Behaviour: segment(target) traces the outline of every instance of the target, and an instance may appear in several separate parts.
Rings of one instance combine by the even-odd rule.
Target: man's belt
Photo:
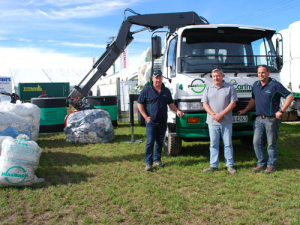
[[[269,116],[265,116],[265,115],[257,115],[257,117],[260,117],[260,118],[265,119],[265,118],[270,118]],[[272,117],[271,118],[272,118]]]

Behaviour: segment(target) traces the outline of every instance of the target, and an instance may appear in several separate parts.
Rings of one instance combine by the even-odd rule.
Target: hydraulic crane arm
[[[133,34],[148,29],[152,31],[156,30],[160,28],[168,28],[171,33],[175,32],[178,28],[189,25],[208,24],[207,20],[203,18],[198,16],[195,12],[183,12],[181,13],[150,14],[142,15],[138,14],[131,16],[124,20],[119,30],[117,37],[113,43],[107,46],[106,50],[93,66],[93,67],[83,79],[75,88],[70,94],[67,99],[68,101],[74,108],[79,109],[81,108],[83,98],[86,97],[89,91],[93,86],[97,82],[101,76],[105,76],[108,70],[122,53],[126,48],[133,40]],[[145,29],[134,32],[131,32],[130,29],[132,25],[139,25],[145,27]],[[83,87],[79,87],[84,81],[91,73],[97,67],[97,71],[92,76],[86,83]],[[130,10],[126,9],[125,12]]]

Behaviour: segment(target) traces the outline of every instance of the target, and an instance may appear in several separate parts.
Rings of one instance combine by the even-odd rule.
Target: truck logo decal
[[[179,86],[180,91],[181,90],[183,90],[183,85],[181,83]]]
[[[188,85],[188,88],[192,88],[191,89],[193,92],[198,94],[203,92],[205,90],[206,86],[205,82],[201,79],[195,79],[190,83],[192,84]]]
[[[232,83],[230,84],[234,85],[235,88],[237,93],[248,93],[252,92],[252,85],[250,85],[246,83],[242,85],[239,85],[235,79],[233,79],[228,83]]]

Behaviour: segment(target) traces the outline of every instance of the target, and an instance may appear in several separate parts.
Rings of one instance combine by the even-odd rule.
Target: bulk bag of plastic
[[[75,111],[68,115],[65,120],[65,126],[64,131],[66,135],[66,141],[73,143],[101,143],[108,142],[114,140],[115,135],[110,116],[108,112],[104,110],[100,109],[88,109],[81,111]]]
[[[40,109],[37,105],[30,103],[18,103],[16,104],[10,103],[3,106],[1,111],[6,111],[11,112],[24,118],[29,122],[31,129],[31,140],[36,141],[38,140],[40,125],[41,110]]]
[[[0,186],[17,186],[30,185],[34,183],[43,181],[43,179],[40,179],[34,174],[39,164],[40,156],[42,152],[41,148],[33,141],[27,141],[28,137],[25,135],[20,135],[15,139],[8,137],[2,142],[2,152],[0,158]]]
[[[31,130],[29,122],[25,119],[24,118],[13,113],[8,112],[4,111],[0,111],[0,136],[9,136],[15,138],[20,134],[24,134],[31,138]]]
[[[0,94],[0,103],[10,103],[11,101],[11,96],[3,94]]]
[[[1,157],[2,146],[2,142],[9,136],[0,136],[0,155]]]

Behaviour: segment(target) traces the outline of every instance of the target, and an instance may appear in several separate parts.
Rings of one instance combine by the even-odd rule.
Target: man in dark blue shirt
[[[258,160],[257,166],[251,170],[256,173],[262,171],[260,170],[265,170],[265,174],[269,174],[274,172],[276,168],[276,162],[278,153],[277,142],[279,125],[281,117],[283,113],[290,105],[294,98],[293,94],[286,89],[282,84],[271,78],[269,78],[270,71],[268,70],[267,66],[259,66],[258,69],[258,75],[259,81],[254,82],[252,89],[252,97],[250,101],[245,109],[240,111],[240,115],[245,113],[255,106],[257,116],[254,123],[254,132],[253,143],[256,156]],[[269,158],[267,160],[264,150],[263,140],[264,136],[264,131],[267,138],[268,147],[267,148]],[[286,99],[282,107],[280,109],[280,98],[282,97]]]
[[[181,117],[185,114],[179,110],[174,103],[172,97],[170,90],[162,83],[163,79],[161,71],[157,71],[153,73],[152,80],[152,85],[144,88],[141,92],[138,99],[138,108],[141,114],[145,118],[146,124],[146,130],[147,140],[145,152],[146,171],[152,171],[152,164],[162,167],[164,167],[161,161],[161,157],[163,142],[167,127],[167,117],[168,105],[179,116]],[[154,156],[153,155],[154,142],[156,142]]]

